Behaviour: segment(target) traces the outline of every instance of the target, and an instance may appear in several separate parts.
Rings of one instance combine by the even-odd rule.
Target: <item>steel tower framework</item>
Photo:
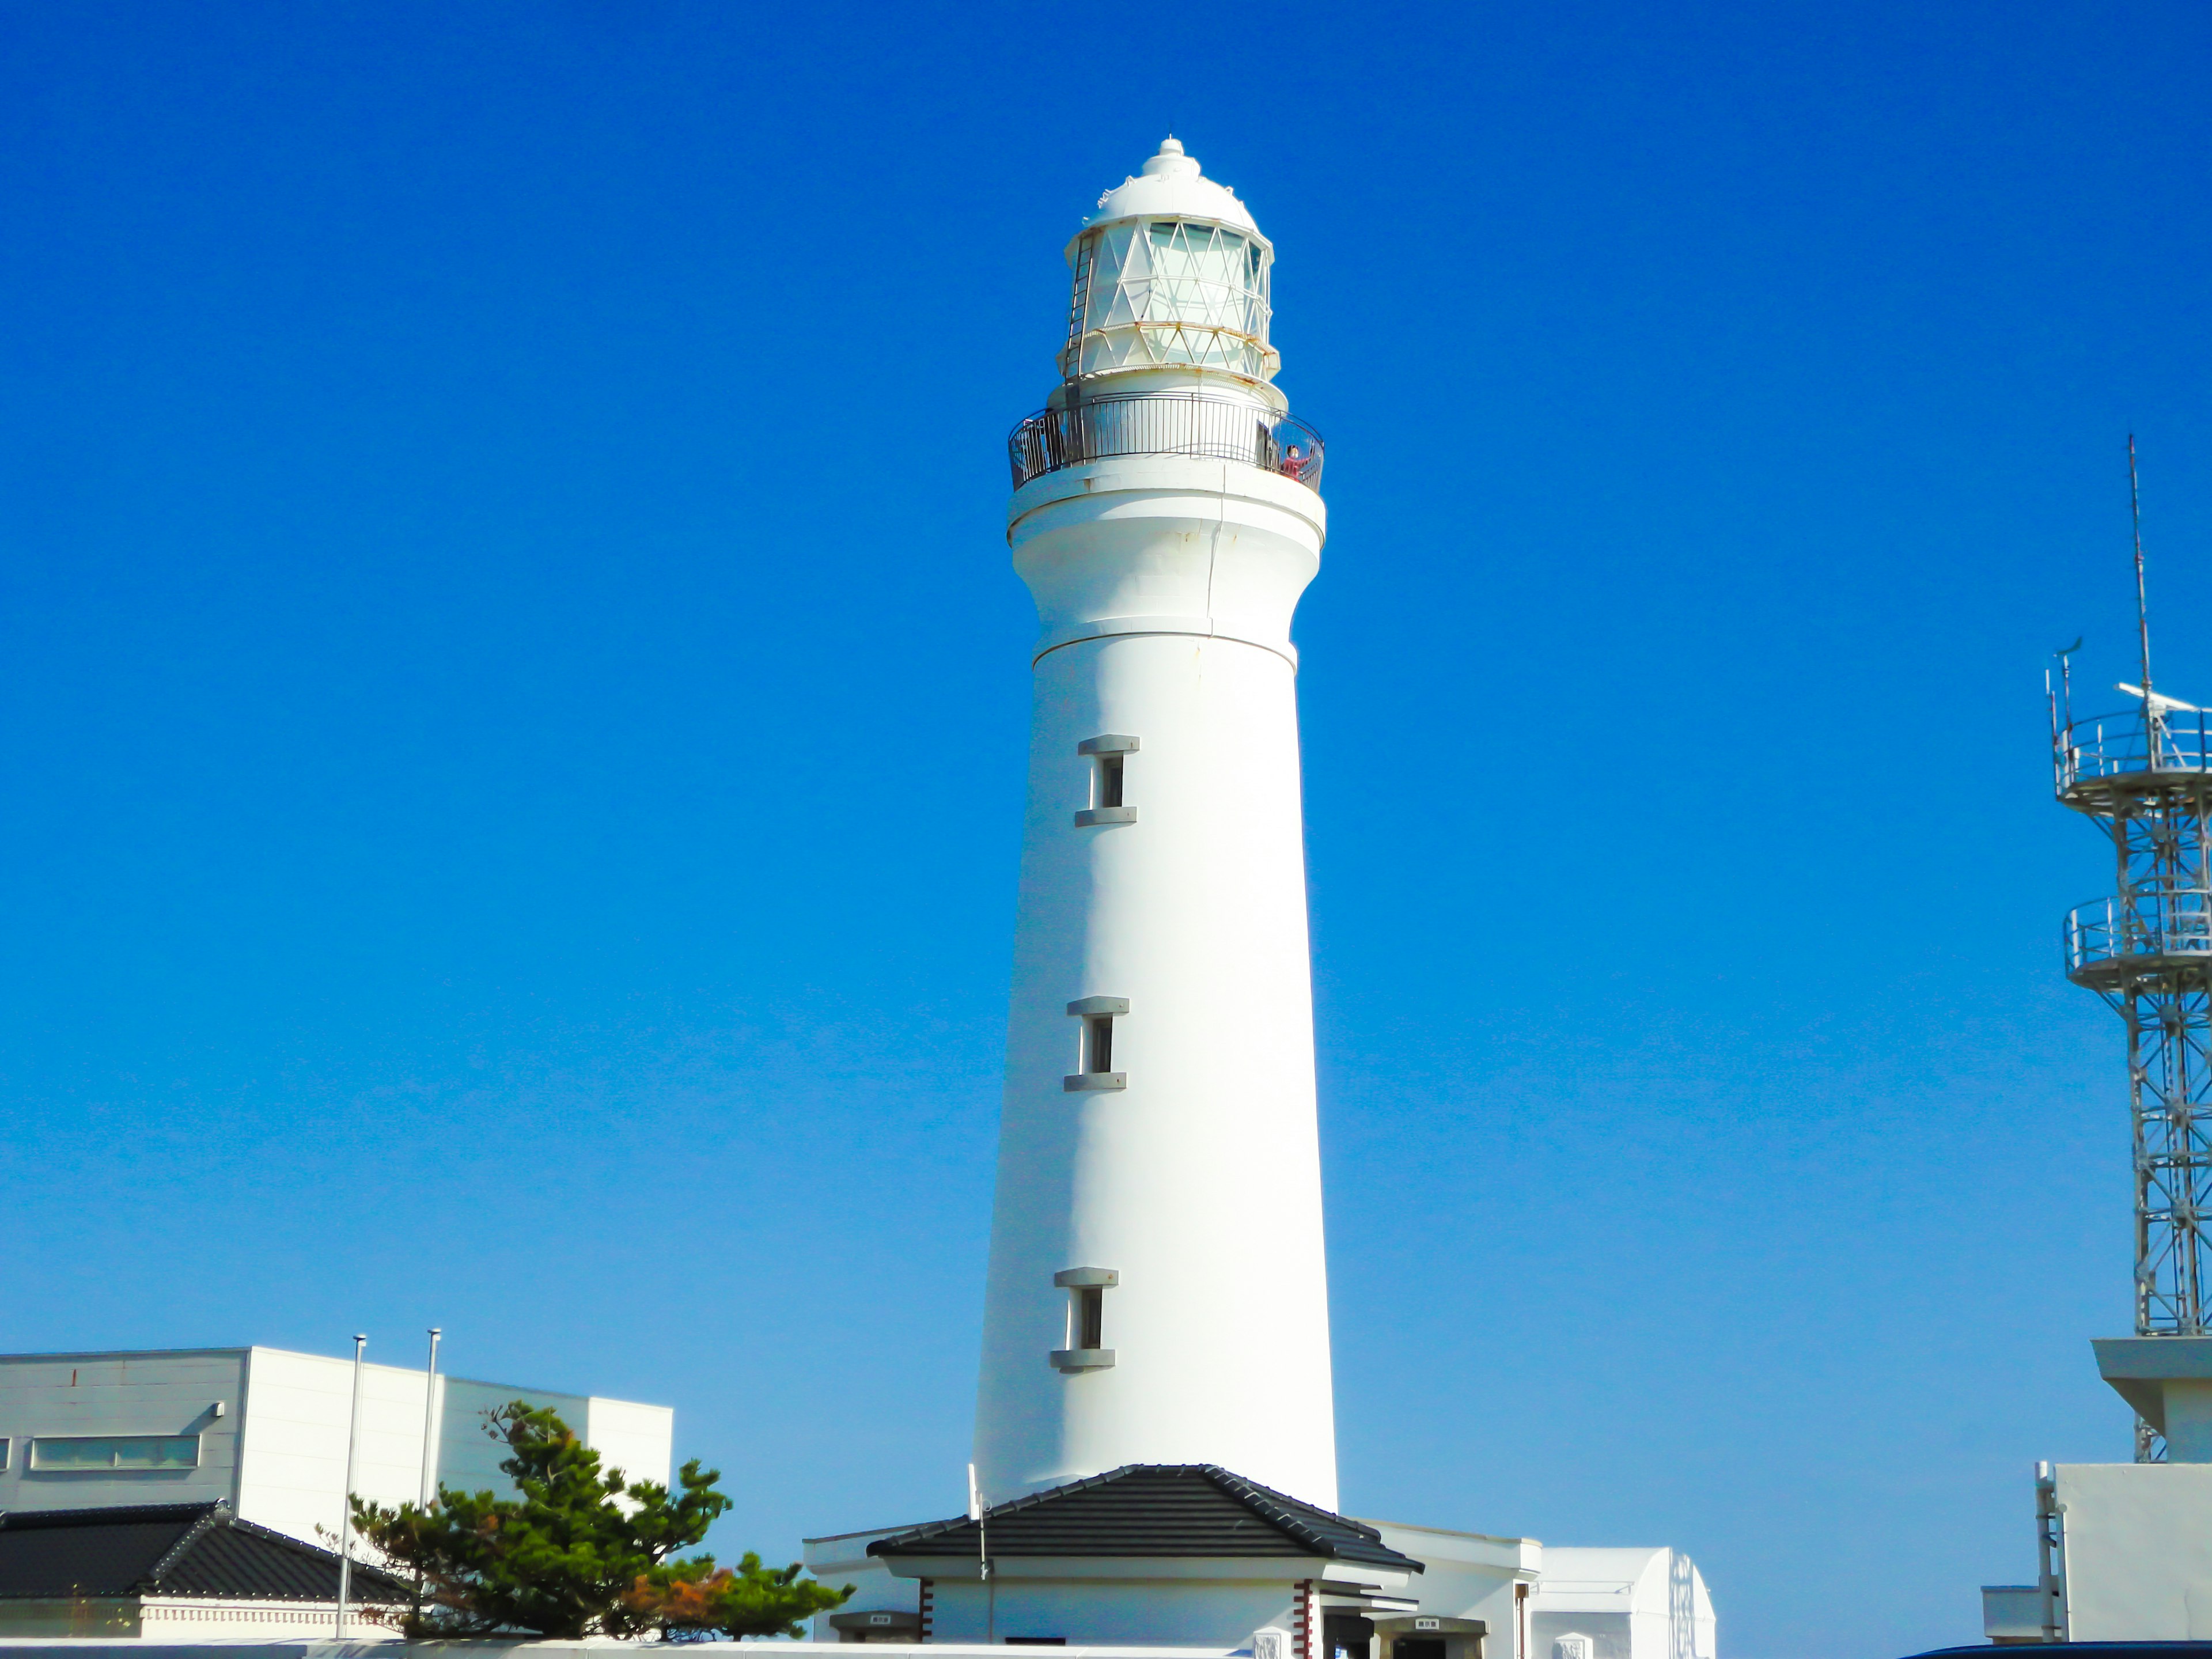
[[[2057,798],[2103,830],[2115,851],[2118,893],[2070,911],[2064,927],[2065,971],[2073,981],[2097,992],[2124,1020],[2133,1139],[2136,1334],[2144,1336],[2205,1334],[2205,1218],[2212,1214],[2212,781],[2206,712],[2152,690],[2139,513],[2135,539],[2142,683],[2117,688],[2136,700],[2119,714],[2076,719],[2072,710],[2069,653],[2062,653],[2057,685],[2048,688]],[[2165,1447],[2155,1430],[2137,1420],[2136,1461],[2162,1461]]]

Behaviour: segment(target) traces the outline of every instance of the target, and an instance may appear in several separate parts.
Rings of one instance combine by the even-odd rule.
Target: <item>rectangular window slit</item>
[[[1086,1286],[1077,1290],[1077,1347],[1095,1350],[1103,1347],[1103,1288],[1097,1286]]]
[[[1109,1073],[1113,1069],[1113,1017],[1107,1015],[1091,1016],[1087,1023],[1089,1029],[1089,1052],[1086,1070],[1095,1073]]]
[[[1119,753],[1099,757],[1099,806],[1108,808],[1117,808],[1123,805],[1124,757]]]

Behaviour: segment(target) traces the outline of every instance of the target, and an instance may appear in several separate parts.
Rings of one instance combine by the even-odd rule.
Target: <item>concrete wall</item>
[[[238,1501],[243,1401],[246,1395],[246,1350],[0,1357],[0,1433],[9,1439],[7,1468],[0,1474],[0,1510],[13,1511],[142,1504]],[[33,1436],[175,1435],[197,1431],[201,1440],[197,1468],[113,1472],[31,1469],[28,1443]],[[210,1408],[222,1401],[226,1414],[216,1418]]]
[[[1038,611],[1029,778],[975,1434],[975,1466],[985,1500],[995,1502],[1130,1462],[1212,1462],[1332,1510],[1337,1496],[1291,614],[1318,568],[1327,514],[1315,490],[1255,466],[1176,454],[1098,459],[1031,479],[1011,503],[1008,542]],[[1069,1294],[1054,1275],[1087,1267],[1120,1275],[1104,1295],[1104,1366],[1056,1370],[1048,1356],[1071,1346]],[[1096,997],[1128,1000],[1114,1027],[1114,1088],[1067,1091],[1084,1041],[1067,1004]],[[1121,821],[1076,821],[1103,803],[1080,744],[1108,735],[1138,740],[1126,757]],[[1210,397],[1245,399],[1244,431],[1273,417],[1273,395],[1217,375],[1205,380]],[[1090,392],[1193,386],[1189,370],[1093,380]]]
[[[260,1348],[0,1357],[0,1433],[11,1440],[7,1469],[0,1472],[0,1510],[21,1510],[227,1499],[241,1517],[298,1538],[331,1542],[339,1526],[352,1383],[351,1359]],[[516,1385],[441,1377],[434,1449],[438,1482],[470,1490],[507,1491],[501,1445],[483,1433],[482,1412],[518,1397],[550,1407],[632,1479],[669,1480],[673,1411],[666,1407],[561,1394]],[[362,1421],[354,1491],[375,1503],[416,1500],[421,1486],[425,1377],[422,1370],[373,1364],[363,1366]],[[191,1434],[200,1435],[197,1468],[131,1471],[30,1470],[27,1443],[33,1436]]]
[[[114,1598],[0,1599],[0,1642],[11,1646],[15,1640],[137,1638],[149,1643],[246,1643],[330,1638],[335,1625],[335,1602],[223,1600],[214,1598]],[[349,1633],[368,1641],[398,1641],[398,1632],[361,1619],[357,1607],[349,1614]]]
[[[992,1593],[975,1580],[934,1581],[933,1639],[953,1643],[982,1643],[992,1628],[1000,1644],[1015,1638],[1063,1638],[1070,1644],[1193,1646],[1224,1649],[1249,1647],[1252,1632],[1265,1626],[1291,1628],[1292,1588],[1281,1581],[1115,1579],[1045,1580],[1000,1577]]]
[[[805,1540],[802,1560],[809,1573],[834,1589],[852,1584],[854,1593],[845,1605],[816,1615],[811,1628],[816,1639],[830,1643],[841,1638],[829,1622],[833,1613],[884,1611],[915,1613],[920,1612],[920,1581],[893,1577],[879,1560],[865,1554],[867,1543],[902,1528],[888,1526],[863,1532]]]
[[[1404,1593],[1417,1599],[1419,1614],[1483,1620],[1487,1628],[1485,1650],[1487,1659],[1515,1659],[1516,1633],[1516,1583],[1534,1582],[1545,1564],[1545,1547],[1534,1540],[1501,1537],[1371,1520],[1388,1547],[1423,1562],[1427,1571],[1413,1578]],[[1548,1650],[1539,1644],[1536,1659],[1548,1659]]]
[[[351,1360],[255,1347],[249,1353],[238,1512],[240,1516],[290,1535],[334,1545],[341,1518],[353,1368]],[[380,1365],[363,1367],[362,1419],[354,1490],[372,1501],[392,1503],[415,1499],[420,1486],[424,1373]]]
[[[665,1655],[668,1650],[659,1644],[592,1638],[586,1641],[429,1643],[409,1644],[409,1659],[605,1659],[611,1654]],[[0,1650],[26,1659],[208,1659],[209,1647],[156,1639],[140,1642],[0,1640]],[[277,1640],[253,1644],[254,1659],[391,1659],[392,1650],[374,1639],[349,1638],[345,1642]],[[870,1644],[866,1659],[1007,1659],[1003,1645]],[[1231,1659],[1231,1650],[1223,1648],[1070,1646],[1060,1659]],[[777,1643],[772,1651],[792,1658],[854,1659],[854,1649],[811,1642]]]
[[[1580,1548],[1553,1547],[1544,1552],[1544,1575],[1530,1600],[1530,1651],[1526,1659],[1569,1659],[1561,1638],[1579,1634],[1591,1638],[1590,1659],[1717,1659],[1717,1620],[1703,1577],[1687,1555],[1668,1548]]]
[[[2068,1639],[2074,1642],[2212,1639],[2212,1463],[2057,1465],[2057,1501],[2063,1505],[2063,1557]]]

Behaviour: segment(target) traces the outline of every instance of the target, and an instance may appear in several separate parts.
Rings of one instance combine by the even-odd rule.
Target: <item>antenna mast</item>
[[[2146,580],[2140,521],[2140,507],[2136,453],[2133,433],[2128,435],[2129,474],[2136,582],[2137,586],[2141,678],[2147,720],[2151,712],[2152,684],[2149,653]]]
[[[2204,711],[2153,696],[2136,448],[2129,435],[2129,468],[2142,680],[2139,710],[2076,719],[2069,705],[2054,710],[2054,763],[2058,801],[2087,817],[2108,838],[2116,858],[2118,893],[2075,908],[2065,922],[2065,968],[2070,981],[2096,992],[2125,1022],[2135,1194],[2135,1326],[2137,1337],[2206,1336],[2212,1309],[2212,748]],[[2136,1461],[2164,1461],[2165,1438],[2148,1420],[2136,1421]],[[2070,692],[2070,651],[2059,653],[2061,690]]]

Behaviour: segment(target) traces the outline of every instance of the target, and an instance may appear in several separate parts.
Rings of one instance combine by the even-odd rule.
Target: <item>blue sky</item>
[[[665,1401],[739,1499],[715,1542],[789,1558],[802,1534],[950,1514],[963,1501],[1034,624],[1005,557],[1003,433],[1050,389],[1069,232],[1172,125],[1275,238],[1282,385],[1328,438],[1333,540],[1298,623],[1344,1502],[1355,1512],[1576,1543],[1676,1543],[1707,1571],[1734,1659],[1896,1654],[1978,1634],[1978,1586],[2031,1573],[2030,1462],[2126,1457],[2129,1425],[2086,1345],[2128,1328],[2129,1195],[2118,1022],[2057,973],[2057,917],[2110,881],[2095,835],[2050,802],[2040,672],[2077,632],[2092,684],[2131,676],[2124,435],[2140,433],[2161,689],[2209,695],[2208,14],[2201,5],[1601,3],[1186,9],[693,3],[37,5],[0,4],[0,1109],[9,1124],[8,1348],[259,1342],[409,1361],[436,1322],[455,1370]]]

